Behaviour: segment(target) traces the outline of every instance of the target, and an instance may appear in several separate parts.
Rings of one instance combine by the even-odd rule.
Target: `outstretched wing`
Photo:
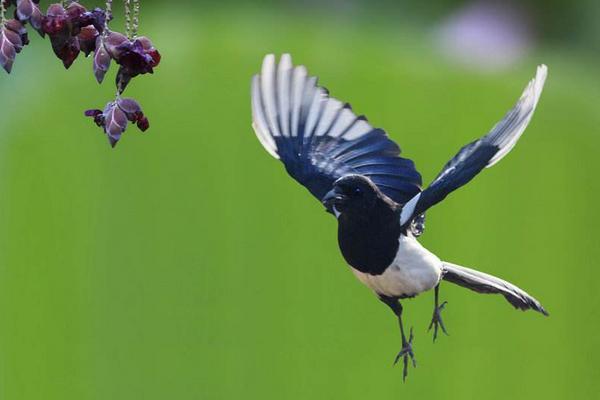
[[[398,203],[403,204],[420,192],[421,178],[412,161],[399,157],[400,149],[383,130],[372,127],[364,117],[355,115],[349,105],[329,96],[327,90],[317,85],[317,77],[309,77],[305,66],[293,66],[290,55],[284,53],[277,66],[274,55],[267,55],[263,62],[261,73],[252,78],[252,104],[253,126],[258,138],[266,150],[274,157],[281,160],[292,177],[307,188],[320,201],[338,178],[348,174],[359,174],[367,176],[388,196]]]
[[[405,225],[434,205],[441,201],[449,194],[467,183],[485,168],[493,166],[505,156],[515,145],[523,133],[531,119],[541,94],[547,74],[547,69],[545,65],[540,65],[537,70],[535,78],[528,84],[521,97],[516,104],[504,117],[500,122],[495,125],[487,135],[463,147],[454,158],[449,161],[429,187],[406,203],[401,214],[401,225]]]

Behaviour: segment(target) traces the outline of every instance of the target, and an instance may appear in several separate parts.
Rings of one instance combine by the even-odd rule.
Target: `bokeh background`
[[[144,135],[131,128],[114,150],[82,110],[103,106],[113,95],[114,66],[104,85],[96,85],[89,60],[79,59],[68,73],[51,53],[49,43],[32,34],[32,44],[18,56],[12,75],[0,74],[0,397],[4,399],[390,399],[536,399],[595,398],[600,392],[600,317],[597,176],[600,166],[600,17],[598,1],[474,2],[470,1],[306,2],[168,2],[143,0],[140,31],[152,38],[164,57],[155,75],[136,78],[126,92],[141,102],[153,125]],[[335,220],[261,148],[250,126],[249,81],[268,52],[287,52],[321,78],[321,83],[395,138],[429,182],[460,146],[485,133],[513,105],[540,62],[549,65],[548,82],[532,124],[512,154],[428,213],[427,231],[421,242],[444,259],[495,274],[519,285],[541,300],[552,316],[514,311],[502,297],[481,295],[443,283],[441,297],[449,301],[444,317],[450,334],[434,343],[427,331],[434,296],[429,293],[405,303],[407,325],[414,326],[417,364],[403,385],[400,368],[391,365],[400,343],[396,320],[350,273],[337,249]],[[121,28],[121,7],[115,1],[115,29]]]

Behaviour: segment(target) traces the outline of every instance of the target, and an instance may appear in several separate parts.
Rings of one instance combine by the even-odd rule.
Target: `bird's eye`
[[[355,189],[354,187],[354,194],[357,195],[361,195],[363,192],[361,188],[360,187],[356,187]]]

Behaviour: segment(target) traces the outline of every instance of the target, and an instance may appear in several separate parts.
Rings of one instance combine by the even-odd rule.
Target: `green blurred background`
[[[79,59],[68,73],[38,36],[18,57],[12,74],[0,76],[0,399],[361,399],[390,398],[481,399],[534,399],[595,398],[600,391],[600,309],[597,230],[600,217],[597,207],[600,136],[600,70],[595,25],[586,24],[597,5],[584,1],[567,7],[561,2],[527,2],[526,18],[531,29],[515,43],[527,43],[514,60],[487,62],[486,54],[466,63],[439,48],[450,21],[468,7],[466,2],[445,1],[421,11],[417,2],[351,3],[199,3],[143,1],[141,32],[150,36],[164,56],[156,74],[135,79],[126,92],[140,101],[152,124],[145,135],[131,127],[114,151],[82,110],[103,106],[113,95],[114,65],[104,86],[95,84],[89,60]],[[549,64],[549,78],[538,109],[525,136],[511,155],[428,213],[427,230],[421,241],[443,259],[486,271],[514,282],[541,300],[552,316],[514,311],[502,297],[481,295],[444,283],[440,295],[449,302],[444,316],[450,335],[433,343],[426,329],[432,314],[432,293],[405,302],[406,323],[414,328],[417,365],[403,385],[400,368],[391,364],[401,344],[395,318],[348,270],[337,248],[335,220],[261,148],[250,126],[249,82],[267,52],[289,52],[338,97],[391,133],[429,182],[460,146],[485,133],[512,106],[539,63]],[[564,38],[559,27],[544,29],[558,15],[565,15]]]

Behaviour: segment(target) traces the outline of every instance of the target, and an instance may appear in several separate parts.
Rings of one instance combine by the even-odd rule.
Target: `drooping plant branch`
[[[102,127],[112,147],[119,141],[129,122],[136,124],[142,132],[149,128],[149,122],[136,100],[120,97],[132,79],[140,75],[151,73],[160,62],[160,54],[147,37],[142,36],[138,37],[140,0],[124,0],[126,25],[125,29],[126,35],[113,31],[109,27],[113,11],[112,0],[107,0],[105,9],[97,8],[89,11],[78,2],[68,0],[49,5],[45,15],[40,11],[39,0],[0,0],[0,64],[9,74],[17,54],[29,43],[26,26],[30,25],[43,37],[48,34],[55,55],[63,62],[64,67],[68,70],[82,51],[86,57],[93,53],[93,71],[97,81],[101,84],[113,60],[119,67],[116,76],[117,96],[102,109],[87,110],[84,115],[92,117],[97,125]],[[6,20],[5,15],[11,6],[15,7],[14,18]]]

